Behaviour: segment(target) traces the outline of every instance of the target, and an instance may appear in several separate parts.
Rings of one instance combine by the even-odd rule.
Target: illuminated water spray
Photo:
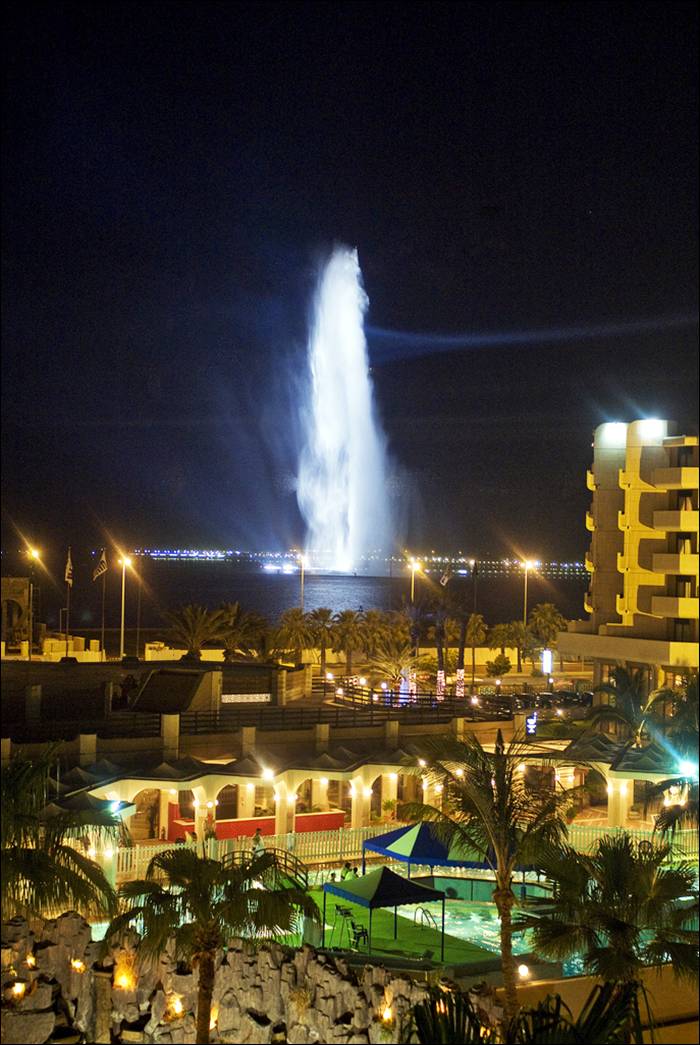
[[[308,347],[309,389],[302,420],[306,440],[300,457],[297,487],[298,504],[307,525],[306,553],[312,565],[340,571],[356,570],[362,556],[390,547],[387,538],[391,531],[387,501],[385,440],[375,412],[364,330],[364,316],[369,303],[363,287],[357,252],[338,246],[324,266],[316,289]]]

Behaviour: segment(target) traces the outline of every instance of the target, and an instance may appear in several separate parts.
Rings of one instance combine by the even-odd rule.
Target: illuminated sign
[[[269,703],[271,700],[271,694],[269,693],[221,693],[221,704],[246,703]]]
[[[537,712],[534,712],[532,715],[526,718],[525,723],[526,735],[531,736],[536,735],[537,731]]]
[[[552,672],[552,668],[553,658],[552,651],[548,649],[543,649],[541,655],[541,667],[543,674],[549,676]]]

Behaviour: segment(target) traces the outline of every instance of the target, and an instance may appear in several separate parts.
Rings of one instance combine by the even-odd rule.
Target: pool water
[[[495,954],[500,954],[500,921],[494,905],[489,905],[459,900],[447,900],[445,907],[445,933],[457,938],[469,941]],[[518,955],[533,952],[529,932],[521,932],[513,935],[513,954]],[[561,963],[564,976],[583,975],[583,963],[580,958],[574,957]],[[440,928],[441,912],[441,903],[435,902],[425,904],[423,909],[427,910],[435,921],[430,923],[432,927]],[[407,905],[398,908],[398,912],[407,919],[420,922],[421,916],[414,905]]]

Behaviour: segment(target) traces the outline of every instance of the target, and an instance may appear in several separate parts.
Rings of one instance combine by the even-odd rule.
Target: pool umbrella
[[[479,853],[475,851],[467,852],[462,844],[456,841],[447,842],[437,829],[435,824],[428,822],[399,828],[382,835],[376,836],[363,842],[362,849],[363,873],[366,865],[366,851],[375,852],[385,857],[407,864],[409,879],[412,865],[435,867],[461,867],[484,868],[488,866]]]
[[[385,866],[359,878],[336,883],[326,883],[323,887],[323,916],[322,947],[325,942],[326,903],[328,894],[335,895],[369,910],[368,948],[371,952],[372,928],[372,911],[377,908],[394,907],[394,939],[397,934],[397,906],[407,904],[421,904],[440,900],[442,904],[441,939],[441,962],[444,957],[445,892],[419,885],[395,873]]]

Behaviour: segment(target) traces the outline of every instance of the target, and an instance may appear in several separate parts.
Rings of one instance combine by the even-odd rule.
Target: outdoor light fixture
[[[525,964],[520,964],[518,967],[518,973],[520,978],[523,979],[527,978],[530,974],[530,968]]]
[[[387,1003],[382,1011],[381,1018],[384,1023],[390,1023],[393,1019],[393,1011],[391,1006]]]
[[[18,980],[14,982],[11,989],[13,997],[17,999],[23,998],[26,991],[26,982]]]
[[[248,782],[246,786],[247,791],[250,792],[254,791],[255,787],[255,786],[252,782]]]
[[[36,968],[36,956],[32,953],[28,953],[25,959],[26,963],[29,968]]]
[[[382,690],[386,691],[388,687],[386,682],[382,681],[380,685]]]
[[[341,696],[342,696],[344,692],[343,687],[337,687],[336,690],[336,695]]]
[[[319,781],[320,785],[325,787],[329,784],[328,778],[324,777],[321,777]]]
[[[471,704],[476,706],[479,704],[479,700],[477,696],[472,696],[470,699]]]
[[[90,846],[87,851],[88,858],[94,861],[96,858],[97,854],[96,850],[94,846]]]
[[[459,768],[455,770],[455,775],[460,778],[464,776],[464,770],[460,768]]]
[[[120,806],[120,802],[118,801],[114,801],[110,803],[110,812],[115,813],[117,812]]]
[[[420,758],[418,760],[418,765],[422,768],[426,766],[426,762],[424,759]]]
[[[106,848],[103,853],[104,857],[106,860],[110,860],[113,858],[114,854],[114,850],[111,848]]]
[[[326,675],[326,680],[330,682],[331,681],[333,681],[334,677],[333,673],[327,670]]]
[[[263,768],[261,775],[263,780],[271,781],[274,777],[274,771],[270,768]]]
[[[70,962],[71,969],[79,973],[83,973],[86,968],[85,963],[80,959],[76,958],[72,958]]]
[[[678,766],[680,775],[693,780],[698,780],[699,770],[698,764],[688,760],[681,760]]]
[[[364,790],[364,794],[365,798],[371,798],[373,793],[372,788],[367,786]]]
[[[359,679],[359,684],[362,686],[366,686],[368,680],[364,677],[362,675]]]

